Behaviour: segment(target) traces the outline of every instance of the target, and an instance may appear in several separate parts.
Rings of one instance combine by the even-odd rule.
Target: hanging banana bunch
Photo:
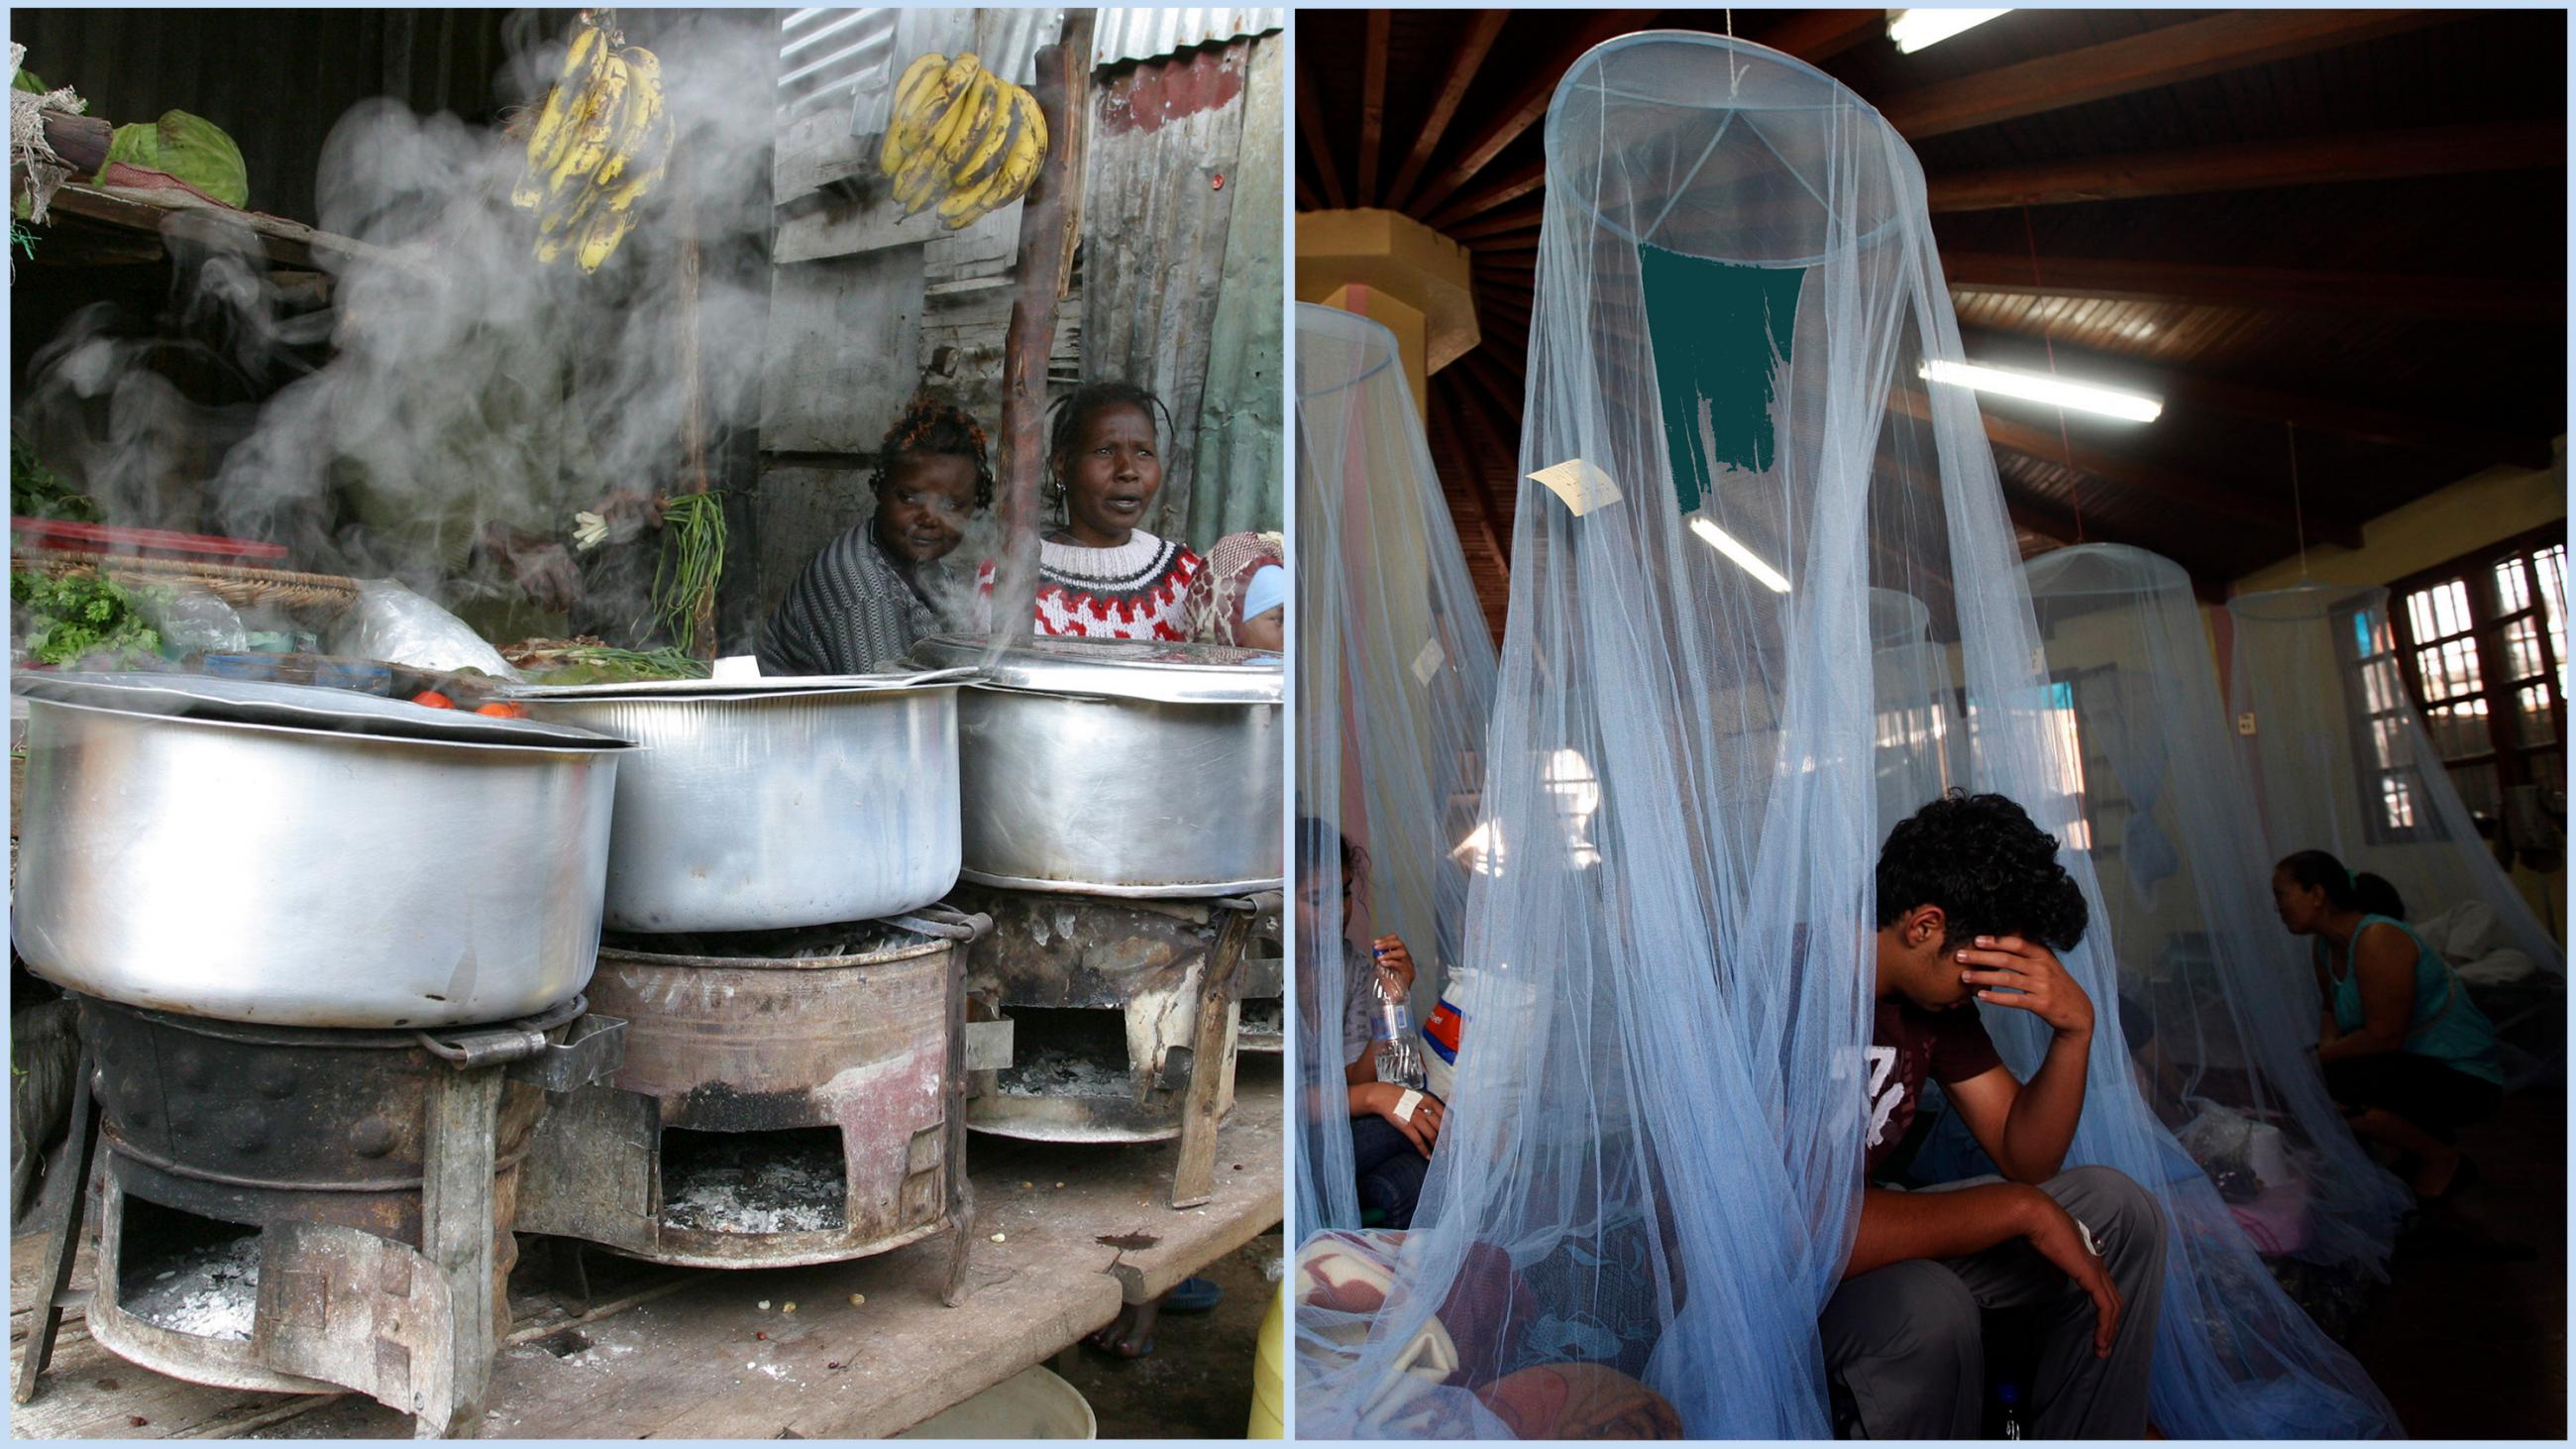
[[[637,204],[666,172],[674,128],[664,105],[658,57],[641,47],[622,46],[622,37],[583,12],[564,62],[529,135],[524,168],[511,197],[514,207],[539,213],[539,233],[533,249],[540,263],[551,265],[571,254],[585,274],[596,272],[638,222]]]
[[[880,156],[880,169],[893,180],[893,195],[910,217],[935,203],[946,227],[959,229],[1024,195],[1048,153],[1048,129],[1032,93],[982,68],[974,52],[954,57],[932,52],[915,59],[900,78]]]

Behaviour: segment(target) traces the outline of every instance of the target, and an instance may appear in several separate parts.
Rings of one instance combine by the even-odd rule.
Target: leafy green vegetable
[[[549,685],[628,683],[648,680],[701,679],[709,676],[710,668],[674,647],[645,652],[602,646],[578,646],[562,651],[567,664],[543,674],[539,682]]]
[[[160,650],[161,638],[140,613],[139,604],[166,602],[169,590],[128,589],[105,577],[69,574],[59,577],[15,569],[11,575],[12,602],[25,612],[21,637],[26,659],[54,665],[75,665],[102,655],[120,660],[152,656]]]
[[[46,467],[27,443],[13,434],[11,442],[10,478],[13,516],[93,522],[101,521],[101,513],[92,499],[72,492],[68,484]]]
[[[672,497],[661,506],[665,544],[657,566],[652,598],[681,654],[691,652],[696,638],[696,608],[701,598],[712,596],[723,564],[727,533],[721,492],[705,492]]]
[[[165,112],[157,122],[115,127],[102,172],[114,164],[123,163],[169,174],[229,206],[243,207],[248,201],[247,170],[237,143],[217,125],[199,116],[177,109]]]
[[[43,94],[50,89],[30,70],[22,68],[17,73],[13,83],[13,89],[39,94]]]

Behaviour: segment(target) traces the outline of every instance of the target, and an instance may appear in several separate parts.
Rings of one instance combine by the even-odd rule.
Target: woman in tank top
[[[2410,1182],[2421,1200],[2445,1198],[2471,1181],[2475,1170],[2455,1145],[2456,1130],[2494,1110],[2504,1083],[2493,1027],[2444,960],[2403,921],[2404,903],[2384,878],[2352,872],[2328,852],[2311,850],[2290,855],[2275,868],[2272,884],[2277,913],[2292,934],[2313,938],[2313,964],[2324,1003],[2318,1057],[2327,1085],[2358,1135],[2391,1146],[2408,1157]]]

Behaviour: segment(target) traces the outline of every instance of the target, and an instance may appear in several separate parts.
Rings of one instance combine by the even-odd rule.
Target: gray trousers
[[[2026,1438],[2140,1438],[2146,1425],[2148,1384],[2165,1267],[2165,1220],[2158,1202],[2131,1179],[2108,1167],[2082,1167],[2061,1174],[2039,1186],[2095,1235],[2124,1308],[2110,1358],[2093,1354],[2096,1311],[2090,1297],[2026,1243],[2017,1239],[1967,1257],[1897,1262],[1842,1282],[1819,1321],[1828,1374],[1849,1393],[1870,1439],[1977,1438],[1985,1389],[1982,1309],[2033,1306],[2041,1310],[2043,1346],[2034,1382],[2023,1389]]]

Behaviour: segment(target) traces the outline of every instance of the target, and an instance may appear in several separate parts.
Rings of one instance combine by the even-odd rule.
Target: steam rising
[[[245,226],[212,211],[182,215],[165,228],[179,272],[172,305],[206,364],[264,388],[294,379],[241,418],[191,402],[145,361],[158,344],[116,336],[107,308],[84,311],[34,361],[18,420],[55,464],[93,495],[113,523],[194,528],[288,544],[294,567],[363,576],[392,575],[451,606],[510,601],[517,589],[476,542],[493,527],[564,545],[572,514],[619,490],[653,496],[679,491],[690,380],[682,363],[682,242],[693,234],[708,257],[765,235],[777,40],[766,15],[627,12],[628,39],[661,55],[675,137],[673,165],[646,203],[646,219],[596,276],[534,261],[535,217],[508,204],[523,159],[520,139],[380,98],[347,111],[325,142],[316,189],[319,227],[362,245],[321,254],[336,312],[305,312],[256,262],[258,244]],[[697,325],[706,436],[755,424],[768,307],[765,274],[746,284],[711,266],[698,277]],[[569,13],[531,17],[543,40],[515,48],[499,90],[533,107],[559,66]],[[639,569],[596,568],[576,621],[641,617],[650,559]],[[211,438],[221,457],[210,478],[190,463],[194,440]],[[308,355],[328,327],[337,350],[321,365]],[[649,553],[659,535],[624,547]]]

